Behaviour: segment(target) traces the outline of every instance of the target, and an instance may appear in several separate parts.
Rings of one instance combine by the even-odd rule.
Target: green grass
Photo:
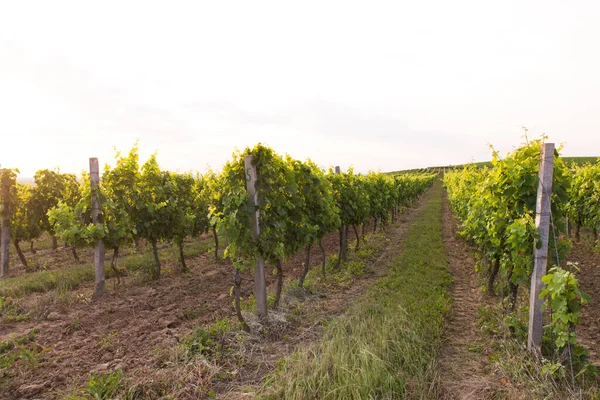
[[[82,283],[93,281],[95,277],[94,266],[91,262],[52,270],[42,270],[6,279],[0,281],[0,297],[21,297],[29,293],[56,290],[60,292],[66,292],[78,288]],[[141,255],[135,254],[119,258],[119,265],[124,267],[129,272],[135,272],[140,270],[151,271],[154,267],[154,260],[151,249]],[[189,258],[214,250],[214,243],[212,237],[197,242],[186,244],[184,248],[184,255]],[[178,264],[179,256],[176,250],[169,247],[158,251],[161,263]],[[110,267],[110,252],[105,259],[105,273],[108,278],[113,277],[114,273]]]
[[[268,378],[259,397],[283,399],[363,399],[430,398],[435,397],[437,355],[439,351],[444,320],[450,305],[448,290],[451,280],[447,265],[441,233],[442,226],[441,209],[441,186],[438,182],[433,189],[432,196],[409,229],[404,250],[401,256],[391,263],[388,275],[383,278],[356,304],[343,315],[326,326],[322,340],[311,346],[301,349],[289,358],[281,361],[278,370]]]
[[[61,394],[61,398],[68,400],[85,400],[89,399],[100,400],[107,400],[117,398],[115,397],[123,385],[123,375],[121,370],[115,370],[111,372],[100,374],[91,374],[89,379],[85,387],[77,390],[73,393],[69,394]],[[132,397],[128,395],[127,399],[132,398]]]

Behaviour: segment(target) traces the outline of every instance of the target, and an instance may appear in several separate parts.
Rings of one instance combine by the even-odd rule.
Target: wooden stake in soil
[[[101,208],[98,194],[99,188],[99,164],[97,158],[89,158],[90,170],[91,194],[92,217],[94,225],[98,225],[99,224]],[[104,261],[105,253],[104,243],[102,239],[98,239],[96,242],[94,255],[95,267],[95,297],[97,298],[102,297],[105,283]]]
[[[539,173],[539,181],[537,195],[535,224],[539,231],[539,243],[534,244],[534,267],[531,279],[528,337],[528,350],[541,355],[542,329],[543,320],[542,303],[540,297],[540,293],[544,285],[541,278],[546,274],[548,255],[548,245],[550,225],[552,185],[554,160],[554,143],[546,143],[542,144],[541,151]]]
[[[257,177],[256,168],[252,165],[253,157],[254,156],[250,155],[244,158],[246,177],[247,190],[249,194],[250,200],[255,207],[251,217],[251,227],[254,238],[258,238],[260,232],[258,202],[258,194],[256,190],[256,183]],[[259,320],[265,320],[267,317],[267,300],[266,285],[264,269],[264,261],[263,256],[259,255],[254,275],[255,285],[255,295]]]
[[[9,258],[10,236],[10,187],[11,183],[9,178],[10,170],[1,169],[0,172],[0,178],[2,178],[2,201],[0,213],[1,215],[0,258],[0,278],[4,278],[8,276],[9,270]],[[7,176],[3,175],[7,174]]]
[[[343,224],[340,228],[340,251],[338,259],[338,268],[341,264],[341,263],[346,261],[347,253],[347,226]],[[335,169],[335,173],[337,174],[341,174],[340,166],[336,166]]]

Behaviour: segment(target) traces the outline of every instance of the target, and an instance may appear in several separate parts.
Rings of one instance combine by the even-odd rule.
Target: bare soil
[[[578,243],[574,243],[573,247],[567,257],[569,261],[577,263],[579,270],[576,274],[579,281],[581,290],[591,296],[590,302],[582,307],[582,314],[581,323],[576,326],[576,330],[577,340],[589,350],[590,361],[596,365],[600,365],[600,254],[599,250],[593,248],[592,243],[591,235],[582,234],[582,241]]]
[[[443,241],[445,245],[447,257],[454,280],[452,288],[453,303],[451,312],[446,324],[444,336],[444,342],[439,361],[439,399],[493,399],[501,385],[500,380],[494,373],[486,356],[489,352],[488,345],[477,323],[479,314],[478,308],[487,301],[486,296],[482,293],[475,268],[474,253],[464,240],[457,236],[458,222],[451,210],[445,191],[443,197]]]
[[[144,385],[146,392],[160,392],[161,388],[169,388],[179,398],[200,398],[212,387],[218,397],[239,398],[259,387],[264,376],[274,370],[277,360],[319,337],[323,320],[329,319],[342,312],[385,272],[387,264],[399,254],[404,233],[429,194],[425,194],[415,207],[402,214],[398,223],[388,227],[386,235],[390,240],[382,244],[383,249],[365,266],[365,273],[354,280],[350,286],[330,284],[316,295],[298,296],[285,304],[279,316],[288,320],[279,333],[257,335],[247,338],[249,354],[243,354],[243,359],[226,360],[226,365],[175,365],[167,355],[176,349],[180,340],[197,326],[207,327],[215,321],[225,317],[233,321],[235,317],[229,294],[232,283],[232,268],[230,264],[215,262],[212,254],[204,254],[187,260],[190,273],[178,274],[176,265],[166,265],[164,275],[156,283],[127,277],[118,288],[107,282],[107,294],[98,301],[91,301],[92,286],[86,283],[79,289],[61,296],[54,292],[30,295],[25,300],[30,306],[39,310],[37,319],[0,325],[0,337],[23,335],[35,328],[39,330],[35,342],[45,350],[41,363],[36,368],[20,368],[0,395],[0,399],[51,399],[62,398],[85,385],[91,374],[121,369],[128,383]],[[284,262],[285,278],[298,277],[306,253],[301,250],[297,255]],[[328,255],[338,251],[338,234],[333,232],[323,240]],[[252,293],[253,276],[247,271],[243,276],[242,289],[244,298]],[[318,247],[312,251],[311,268],[320,268],[322,259]],[[269,274],[268,283],[272,285],[275,277]],[[240,386],[251,388],[240,391]],[[312,315],[304,320],[302,315]]]

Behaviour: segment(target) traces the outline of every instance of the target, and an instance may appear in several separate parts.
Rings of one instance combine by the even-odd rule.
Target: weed
[[[17,364],[27,368],[35,368],[41,361],[44,354],[47,350],[43,348],[35,343],[36,336],[39,331],[36,328],[25,335],[14,337],[0,342],[0,377],[8,377],[16,373]]]
[[[122,384],[122,370],[116,370],[106,374],[92,374],[86,385],[85,390],[95,400],[108,400],[114,398]]]
[[[97,345],[99,349],[99,350],[112,349],[117,344],[118,340],[117,335],[118,337],[118,333],[119,332],[116,331],[109,333],[103,337],[98,340]]]
[[[198,355],[202,355],[207,354],[212,344],[212,340],[208,331],[198,325],[191,334],[183,338],[180,343],[186,350],[186,359],[190,359]]]
[[[362,248],[357,251],[356,254],[359,258],[367,258],[374,254],[376,251],[376,249],[371,247],[367,248]]]
[[[211,336],[216,337],[221,337],[227,333],[231,330],[231,326],[229,322],[226,318],[222,318],[224,319],[218,320],[212,324],[209,328],[209,332]]]
[[[271,308],[274,306],[276,298],[275,294],[273,291],[269,291],[267,295],[267,305],[270,309]]]
[[[77,331],[82,330],[79,319],[78,317],[73,317],[73,319],[71,323],[71,330],[73,331]]]
[[[360,261],[351,261],[346,264],[345,263],[345,267],[348,271],[350,273],[354,276],[359,276],[363,275],[364,271],[364,262]]]
[[[197,326],[191,333],[180,341],[180,347],[183,351],[182,357],[185,361],[189,361],[197,356],[212,356],[216,357],[220,356],[223,347],[222,343],[225,335],[231,331],[231,326],[229,321],[224,318],[213,323],[206,329],[201,326]]]
[[[250,311],[255,310],[256,306],[256,302],[255,298],[253,294],[250,294],[248,298],[240,298],[241,305],[241,309],[246,311]],[[272,301],[274,302],[274,296]]]

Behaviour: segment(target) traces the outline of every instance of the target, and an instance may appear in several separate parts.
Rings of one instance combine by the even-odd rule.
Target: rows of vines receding
[[[332,170],[324,171],[311,161],[304,162],[278,155],[271,149],[260,144],[240,152],[236,152],[219,173],[210,171],[205,174],[179,173],[161,170],[154,154],[141,165],[136,146],[126,155],[117,154],[114,168],[106,166],[100,180],[101,217],[99,225],[92,223],[90,174],[85,173],[78,179],[75,175],[46,170],[36,172],[34,186],[15,182],[16,170],[3,169],[3,179],[9,180],[10,191],[7,211],[11,217],[11,240],[25,268],[30,269],[19,245],[29,242],[33,251],[34,241],[45,232],[69,245],[78,261],[77,248],[92,247],[99,238],[103,240],[107,249],[112,250],[111,266],[117,279],[124,272],[117,267],[121,248],[145,242],[150,244],[154,255],[153,278],[158,279],[162,273],[158,249],[159,242],[172,242],[178,250],[181,270],[187,271],[183,248],[184,240],[211,232],[215,241],[215,257],[219,256],[219,237],[226,238],[225,256],[231,260],[237,271],[250,268],[260,254],[268,264],[274,265],[278,271],[275,301],[275,308],[279,302],[283,277],[282,260],[306,248],[306,261],[298,283],[302,286],[310,264],[310,250],[317,245],[324,252],[322,240],[329,232],[340,231],[339,266],[346,258],[348,232],[354,232],[358,249],[365,224],[372,220],[376,230],[377,224],[384,226],[394,219],[401,208],[408,205],[433,182],[435,174],[387,175],[380,173],[357,175],[351,170],[337,174]],[[252,235],[250,225],[251,214],[255,209],[248,196],[243,158],[250,154],[254,155],[254,165],[258,172],[256,186],[259,193],[260,234],[256,239]],[[323,272],[325,272],[325,254],[323,254]]]
[[[596,244],[598,240],[598,231],[600,227],[600,161],[595,164],[589,164],[575,167],[569,190],[569,201],[567,205],[567,214],[574,229],[575,240],[580,241],[580,227],[586,227],[592,230]]]

